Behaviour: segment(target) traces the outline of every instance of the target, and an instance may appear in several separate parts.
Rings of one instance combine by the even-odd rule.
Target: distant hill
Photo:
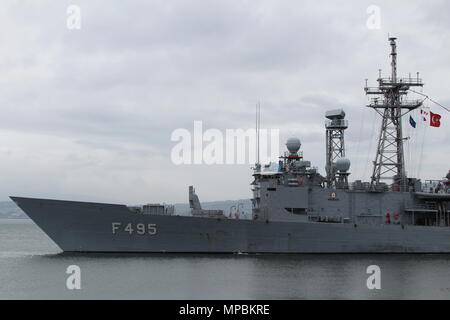
[[[223,210],[228,217],[231,207],[234,214],[236,208],[232,206],[238,206],[241,202],[243,206],[239,206],[240,211],[245,213],[243,215],[249,218],[251,215],[251,200],[248,199],[244,200],[232,200],[220,201],[208,202],[202,203],[202,209],[219,210]],[[28,219],[27,215],[12,201],[7,201],[3,202],[0,202],[0,219]],[[189,215],[190,211],[189,204],[186,203],[174,204],[177,215]]]

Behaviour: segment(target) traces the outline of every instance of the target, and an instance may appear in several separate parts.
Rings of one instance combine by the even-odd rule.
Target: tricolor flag
[[[433,127],[440,127],[441,125],[440,121],[442,117],[441,115],[430,112],[430,125]]]
[[[414,120],[412,116],[411,115],[409,121],[412,127],[415,128],[416,128],[417,124],[415,120]]]

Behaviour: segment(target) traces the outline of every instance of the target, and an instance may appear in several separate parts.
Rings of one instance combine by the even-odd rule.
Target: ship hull
[[[118,205],[12,197],[18,206],[65,252],[117,252],[144,253],[234,253],[288,254],[301,253],[450,253],[450,228],[380,225],[326,224],[326,223],[259,221],[202,218],[196,217],[148,215],[132,213],[125,205]]]

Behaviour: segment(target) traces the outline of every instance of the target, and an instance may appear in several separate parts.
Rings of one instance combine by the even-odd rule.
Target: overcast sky
[[[426,85],[423,91],[445,105],[450,105],[449,79],[450,75],[450,4],[447,0],[417,1],[320,1],[214,1],[210,0],[112,1],[16,1],[2,0],[0,7],[0,202],[12,195],[115,202],[119,203],[186,202],[188,185],[195,185],[201,201],[250,198],[251,172],[249,165],[190,165],[174,166],[169,157],[175,143],[169,140],[174,129],[183,128],[193,131],[193,120],[202,120],[205,129],[253,128],[256,101],[262,101],[262,127],[281,129],[281,145],[290,135],[302,139],[304,156],[324,173],[325,153],[324,115],[328,109],[345,108],[350,123],[346,138],[348,156],[352,162],[352,178],[368,180],[371,172],[380,120],[374,111],[365,107],[368,101],[363,89],[366,77],[374,86],[380,68],[389,75],[389,51],[388,34],[398,36],[399,72],[403,76],[420,71]],[[411,137],[407,144],[406,156],[409,175],[435,179],[443,178],[449,169],[450,133],[449,113],[429,103],[431,110],[443,116],[441,129],[420,127],[414,130],[405,123],[405,135]],[[81,30],[68,30],[67,25],[67,9],[73,3],[81,8]],[[381,28],[375,31],[367,27],[367,8],[373,4],[381,8]]]

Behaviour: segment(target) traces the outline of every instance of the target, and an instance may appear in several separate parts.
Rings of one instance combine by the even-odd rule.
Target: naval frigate
[[[366,94],[375,96],[368,105],[381,116],[381,126],[372,175],[369,182],[356,181],[350,184],[350,161],[345,156],[344,134],[349,125],[344,111],[339,109],[326,112],[326,176],[322,176],[302,155],[300,139],[292,138],[286,142],[287,150],[275,165],[256,164],[253,169],[252,197],[252,219],[237,219],[228,217],[223,211],[203,209],[194,188],[189,186],[190,217],[177,215],[173,207],[159,204],[136,206],[15,197],[10,198],[65,252],[201,253],[434,253],[450,253],[450,173],[440,181],[429,184],[407,176],[403,148],[402,118],[408,113],[421,107],[423,100],[405,100],[411,88],[424,86],[420,78],[397,78],[397,53],[396,38],[390,38],[392,74],[387,78],[378,77],[378,87],[365,87]]]

